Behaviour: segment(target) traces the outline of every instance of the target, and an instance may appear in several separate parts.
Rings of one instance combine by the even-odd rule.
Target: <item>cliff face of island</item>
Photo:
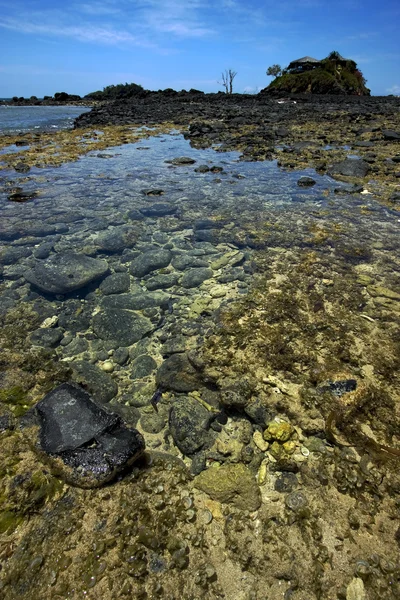
[[[358,68],[356,62],[350,59],[343,58],[337,51],[330,53],[328,57],[318,60],[308,56],[292,61],[287,68],[283,70],[281,75],[277,77],[261,93],[300,93],[346,95],[369,96],[371,91],[366,87],[366,81],[362,73]]]

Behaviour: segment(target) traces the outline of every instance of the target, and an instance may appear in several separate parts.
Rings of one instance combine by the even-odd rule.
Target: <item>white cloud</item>
[[[389,94],[400,95],[400,85],[394,85],[390,88],[389,88],[386,90]]]
[[[107,45],[114,45],[124,43],[129,43],[141,46],[150,47],[155,45],[138,38],[133,35],[128,31],[120,30],[107,26],[96,26],[91,24],[78,26],[64,25],[58,25],[51,21],[44,21],[41,23],[36,20],[27,20],[10,18],[4,19],[0,19],[0,27],[7,29],[30,34],[48,35],[59,37],[69,37],[84,42],[94,42]]]

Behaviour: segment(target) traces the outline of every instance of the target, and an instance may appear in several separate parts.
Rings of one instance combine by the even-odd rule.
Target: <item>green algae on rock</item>
[[[197,476],[195,480],[195,486],[208,494],[212,499],[226,503],[230,503],[242,510],[246,510],[251,512],[257,510],[261,504],[261,497],[259,488],[254,476],[250,470],[240,462],[239,464],[227,464],[220,466],[215,466],[204,471]]]

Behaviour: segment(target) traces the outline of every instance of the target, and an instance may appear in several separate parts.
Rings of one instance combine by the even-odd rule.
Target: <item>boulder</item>
[[[210,444],[213,438],[211,433],[207,431],[210,414],[208,410],[197,401],[189,397],[186,397],[177,399],[173,404],[170,412],[169,421],[170,432],[176,445],[183,454],[189,456],[197,452],[206,445]]]
[[[172,390],[178,392],[186,392],[193,391],[202,386],[202,381],[199,374],[190,362],[186,354],[173,354],[164,361],[157,372],[156,379],[157,387],[158,387],[164,390]]]
[[[55,475],[76,486],[86,488],[98,487],[113,479],[117,473],[131,464],[143,454],[145,445],[142,435],[135,429],[127,427],[119,416],[108,412],[98,405],[92,397],[80,387],[69,383],[64,383],[47,394],[22,420],[22,428],[39,454],[50,466]]]
[[[365,161],[361,159],[355,158],[347,158],[342,161],[338,163],[333,164],[328,170],[328,174],[332,176],[339,175],[343,176],[356,177],[365,177],[370,170],[369,164]]]
[[[98,402],[105,403],[109,402],[112,398],[116,396],[118,392],[118,387],[115,381],[106,373],[97,366],[87,361],[81,360],[71,362],[69,366],[71,367],[74,381],[84,386],[91,394],[95,396]]]
[[[170,251],[162,248],[151,250],[136,257],[132,262],[130,266],[130,272],[133,276],[141,278],[155,270],[167,267],[171,261],[172,255]]]
[[[104,260],[95,259],[82,254],[72,252],[58,253],[43,261],[38,261],[34,267],[24,273],[25,279],[34,286],[43,292],[51,294],[66,294],[79,289],[96,280],[102,278],[108,271],[108,263]]]
[[[98,337],[104,340],[112,340],[118,346],[130,346],[152,331],[154,327],[150,320],[135,312],[118,308],[108,308],[98,313],[93,317],[92,324],[93,330]]]

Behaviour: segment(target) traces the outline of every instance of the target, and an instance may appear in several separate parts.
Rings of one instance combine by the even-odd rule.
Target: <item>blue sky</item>
[[[238,72],[233,86],[236,92],[254,92],[266,86],[271,80],[265,73],[269,65],[276,63],[286,67],[291,60],[307,55],[322,59],[334,49],[357,62],[374,94],[400,93],[400,43],[399,39],[400,3],[396,0],[204,0],[85,0],[81,2],[67,0],[0,0],[0,97],[53,95],[57,90],[83,95],[111,84],[135,82],[148,89],[161,89],[171,87],[177,90],[195,88],[205,91],[219,91],[222,71],[230,68]]]

